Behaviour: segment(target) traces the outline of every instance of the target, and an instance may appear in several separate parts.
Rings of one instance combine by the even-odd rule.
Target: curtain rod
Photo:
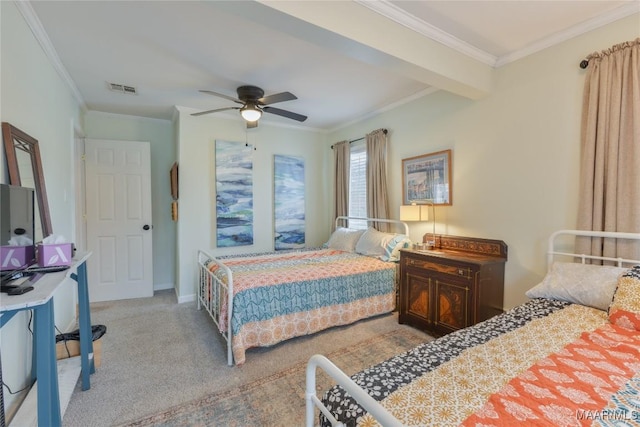
[[[362,137],[355,139],[347,141],[350,143],[356,142],[362,140],[366,138],[366,135],[365,137]],[[388,131],[387,129],[382,129],[382,130],[385,135],[389,132]],[[331,145],[331,149],[333,149],[333,145]]]
[[[622,48],[633,46],[640,43],[640,38],[636,38],[635,40],[628,41],[614,45],[609,49],[604,50],[599,53],[593,53],[589,55],[580,62],[579,65],[581,69],[586,69],[589,65],[590,59],[597,58],[603,56],[608,56],[611,51],[619,49],[624,49]]]

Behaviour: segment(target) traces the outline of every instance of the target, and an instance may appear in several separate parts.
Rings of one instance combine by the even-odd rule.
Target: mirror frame
[[[17,160],[16,150],[20,150],[26,152],[30,157],[34,179],[36,196],[40,214],[43,237],[44,238],[52,234],[52,228],[41,158],[38,141],[21,130],[6,122],[2,122],[2,131],[9,175],[11,185],[21,186],[21,182],[20,173]]]

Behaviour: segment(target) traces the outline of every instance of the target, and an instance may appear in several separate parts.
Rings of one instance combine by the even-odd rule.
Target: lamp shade
[[[413,205],[400,205],[400,221],[427,221],[429,218],[428,210],[428,206],[412,204]]]
[[[247,121],[252,122],[256,121],[261,118],[262,112],[258,107],[250,104],[247,104],[247,105],[241,108],[240,111],[242,117]]]

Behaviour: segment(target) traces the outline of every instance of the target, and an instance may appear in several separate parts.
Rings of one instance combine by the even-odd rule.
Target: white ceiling
[[[235,106],[231,101],[198,92],[205,89],[235,97],[237,86],[249,84],[264,88],[266,96],[288,90],[299,97],[273,106],[309,116],[302,125],[313,129],[332,130],[433,90],[428,83],[409,77],[391,64],[362,59],[371,52],[360,50],[350,40],[281,12],[270,2],[230,1],[33,1],[16,3],[80,100],[91,110],[170,120],[176,105],[196,111]],[[413,30],[428,42],[435,40],[481,63],[497,67],[594,28],[640,11],[639,0],[573,1],[394,1],[356,1],[357,5]],[[138,95],[121,94],[108,90],[107,81],[136,87]],[[294,121],[266,113],[261,120],[284,125],[300,125]],[[329,15],[340,3],[327,1],[322,7]],[[354,28],[365,27],[366,22],[351,22]],[[217,113],[236,118],[237,112]]]

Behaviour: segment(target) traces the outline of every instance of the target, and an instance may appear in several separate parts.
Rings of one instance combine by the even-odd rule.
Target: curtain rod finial
[[[579,65],[581,69],[586,69],[588,67],[589,63],[589,61],[585,59],[581,61]]]

